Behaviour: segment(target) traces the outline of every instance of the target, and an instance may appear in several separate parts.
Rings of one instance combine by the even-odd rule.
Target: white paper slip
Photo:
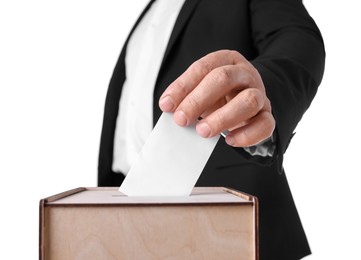
[[[203,138],[198,135],[195,129],[195,123],[188,127],[179,127],[173,120],[172,114],[168,113],[163,113],[154,128],[142,149],[138,158],[131,168],[119,189],[123,193],[129,196],[188,196],[191,192],[209,158],[220,136],[210,138]]]

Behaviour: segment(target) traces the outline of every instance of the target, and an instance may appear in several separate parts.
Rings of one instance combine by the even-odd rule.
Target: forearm
[[[252,21],[255,43],[260,55],[251,62],[260,73],[266,89],[267,95],[271,102],[272,108],[272,112],[276,121],[276,129],[278,144],[278,152],[283,154],[292,136],[294,130],[302,116],[309,106],[316,93],[323,75],[325,55],[323,41],[320,32],[315,24],[304,8],[301,1],[265,1],[255,0],[251,6],[253,20]]]

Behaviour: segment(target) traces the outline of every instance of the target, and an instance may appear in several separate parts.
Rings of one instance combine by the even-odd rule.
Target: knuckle
[[[183,94],[187,94],[188,92],[187,86],[185,81],[181,78],[177,78],[179,79],[176,82],[176,86],[178,91],[179,91]]]
[[[239,65],[235,65],[237,70],[237,73],[235,79],[237,85],[235,88],[236,90],[241,91],[245,89],[246,88],[250,88],[250,87],[255,85],[255,80],[253,76],[245,66],[238,64]]]
[[[219,85],[229,85],[232,80],[232,77],[229,71],[225,68],[221,67],[222,68],[215,69],[212,73],[213,80]]]
[[[263,100],[261,93],[259,93],[259,91],[255,89],[249,89],[246,91],[244,91],[243,96],[243,101],[248,108],[252,110],[260,110],[263,106],[264,101]]]
[[[196,96],[198,95],[194,94],[189,96],[188,96],[186,100],[187,100],[188,105],[186,106],[188,107],[190,111],[199,111],[201,107],[201,104],[199,100],[201,100]]]
[[[193,74],[194,73],[205,76],[206,75],[210,73],[213,69],[213,66],[208,59],[204,58],[201,59],[195,62],[191,68],[193,70]]]
[[[233,62],[233,64],[236,64],[243,61],[244,59],[244,58],[238,51],[234,50],[229,50],[228,53],[228,55],[232,58]]]
[[[251,86],[253,82],[253,79],[249,73],[245,72],[246,73],[241,73],[240,76],[240,82],[239,82],[242,87],[249,86]]]

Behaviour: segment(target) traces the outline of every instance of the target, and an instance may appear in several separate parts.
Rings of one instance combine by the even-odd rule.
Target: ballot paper
[[[132,166],[125,179],[119,189],[123,193],[129,196],[188,196],[191,192],[220,137],[204,138],[198,135],[195,128],[196,123],[187,127],[180,127],[174,121],[171,113],[163,113],[154,128],[142,149],[138,158]]]

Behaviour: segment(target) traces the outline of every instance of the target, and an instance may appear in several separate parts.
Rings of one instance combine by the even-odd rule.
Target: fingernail
[[[211,133],[211,131],[208,124],[206,123],[198,123],[196,127],[196,132],[197,130],[198,134],[205,138],[209,137]]]
[[[227,135],[225,140],[228,145],[233,146],[235,143],[235,138],[229,134]]]
[[[180,126],[186,126],[188,125],[188,121],[183,111],[179,110],[174,113],[174,119],[176,123]]]
[[[162,98],[159,102],[159,107],[160,107],[162,111],[166,112],[170,112],[174,110],[175,105],[173,101],[170,96],[166,96]]]

